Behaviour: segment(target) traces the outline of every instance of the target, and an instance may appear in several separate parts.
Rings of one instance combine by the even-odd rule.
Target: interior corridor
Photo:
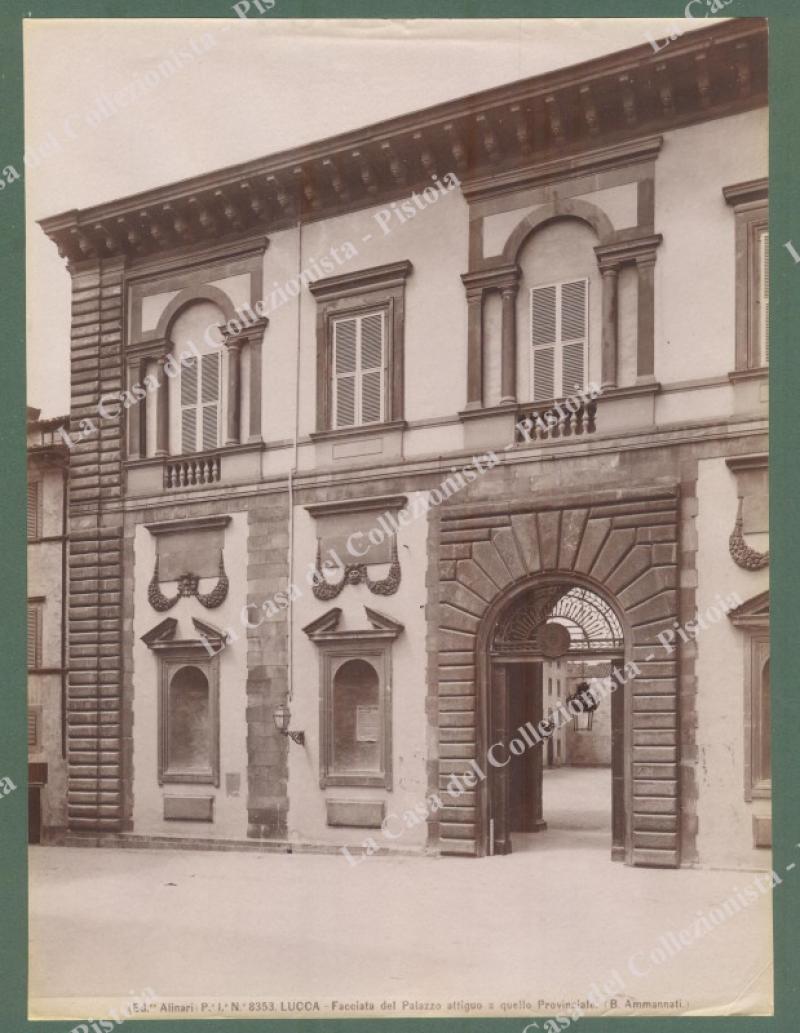
[[[611,832],[611,771],[609,767],[578,767],[563,766],[543,769],[543,819],[548,824],[545,830],[533,833],[512,833],[513,851],[588,851],[610,864]]]

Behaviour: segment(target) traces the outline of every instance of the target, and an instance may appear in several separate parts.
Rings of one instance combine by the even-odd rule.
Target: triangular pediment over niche
[[[200,637],[189,639],[176,639],[178,624],[177,618],[166,618],[143,635],[141,639],[148,647],[158,652],[190,653],[201,652],[208,656],[216,656],[229,643],[225,632],[211,623],[192,618],[192,624]]]
[[[167,618],[154,626],[150,631],[141,636],[141,640],[151,648],[155,648],[160,645],[174,641],[178,623],[176,618]]]
[[[365,606],[364,608],[370,627],[361,629],[340,629],[342,610],[336,606],[304,627],[303,632],[314,642],[381,640],[390,640],[396,638],[404,629],[404,625],[376,610]]]
[[[768,627],[770,614],[769,595],[769,589],[753,597],[728,613],[729,618],[734,625],[741,627]]]

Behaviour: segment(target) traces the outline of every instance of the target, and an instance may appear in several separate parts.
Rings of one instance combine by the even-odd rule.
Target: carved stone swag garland
[[[729,539],[729,550],[731,557],[736,564],[743,569],[753,571],[763,569],[769,565],[769,551],[759,552],[747,544],[743,535],[743,500],[739,498],[737,515],[733,531]]]
[[[216,586],[208,593],[198,593],[199,577],[191,572],[182,574],[177,581],[178,591],[173,597],[167,597],[161,592],[159,574],[159,559],[156,555],[154,570],[148,589],[148,599],[152,607],[161,613],[170,609],[182,598],[196,597],[205,608],[212,609],[219,607],[227,597],[229,586],[229,580],[225,570],[222,552],[220,553],[218,580]]]
[[[337,597],[346,585],[357,585],[364,582],[373,594],[388,596],[397,592],[401,582],[401,569],[398,556],[396,539],[393,535],[391,564],[386,577],[379,580],[372,580],[368,575],[367,563],[347,564],[339,581],[334,583],[325,579],[321,566],[321,543],[318,537],[316,561],[312,590],[315,597],[322,601],[329,601]]]

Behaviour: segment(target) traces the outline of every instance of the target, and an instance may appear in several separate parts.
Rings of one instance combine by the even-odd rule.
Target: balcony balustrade
[[[212,484],[221,481],[221,456],[216,452],[172,457],[168,457],[164,463],[164,489],[173,489]]]
[[[527,406],[519,411],[515,431],[515,443],[522,444],[565,438],[593,433],[596,429],[597,399],[592,399],[580,402],[575,398],[570,398],[539,403],[534,406]]]

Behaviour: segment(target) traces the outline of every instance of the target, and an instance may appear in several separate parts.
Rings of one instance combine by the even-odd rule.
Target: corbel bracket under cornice
[[[653,161],[658,157],[663,143],[663,135],[655,136],[624,142],[542,162],[531,168],[514,169],[478,178],[462,180],[462,190],[466,199],[472,202],[523,189],[531,189],[566,178],[616,169]]]
[[[411,195],[455,173],[471,199],[492,188],[503,190],[583,168],[651,160],[659,133],[767,105],[767,21],[762,18],[730,18],[684,34],[656,52],[649,42],[319,141],[79,211],[74,210],[44,219],[39,223],[72,267],[115,262],[143,265],[214,248],[234,248],[245,238],[335,216]],[[577,105],[583,117],[567,118]]]

